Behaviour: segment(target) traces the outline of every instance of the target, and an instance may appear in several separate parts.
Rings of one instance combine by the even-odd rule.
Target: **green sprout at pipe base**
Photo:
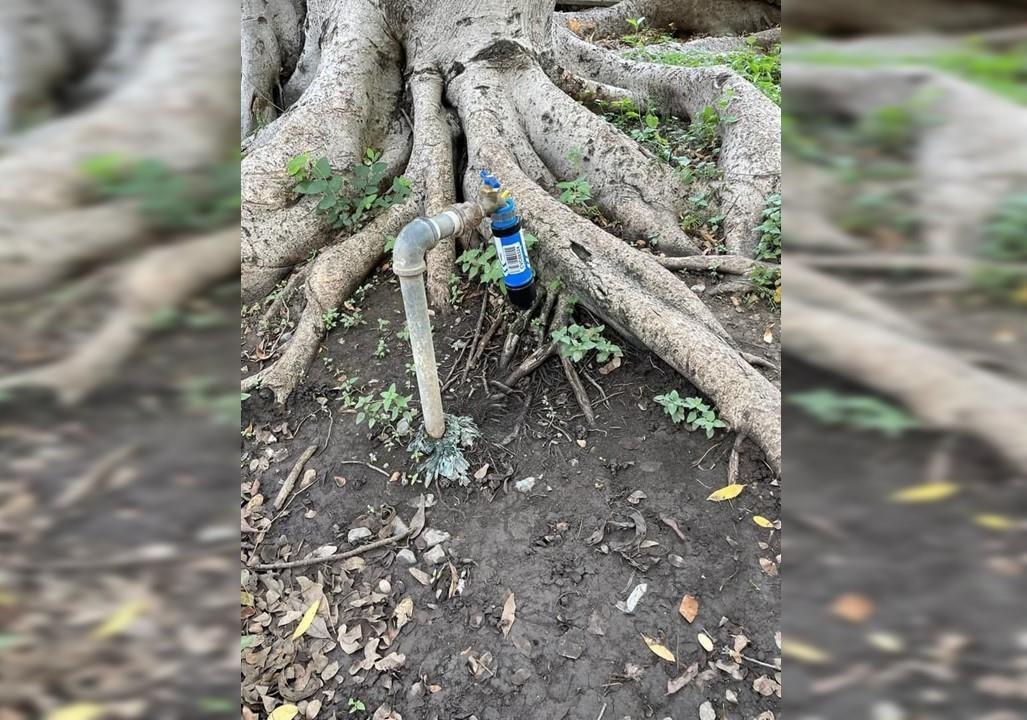
[[[481,436],[480,432],[472,419],[464,416],[455,416],[446,414],[445,419],[445,431],[442,437],[438,439],[431,438],[422,424],[407,450],[415,461],[423,459],[417,470],[417,475],[423,477],[425,487],[430,487],[432,483],[441,477],[465,485],[469,484],[468,470],[470,466],[463,452],[472,447],[475,440]]]

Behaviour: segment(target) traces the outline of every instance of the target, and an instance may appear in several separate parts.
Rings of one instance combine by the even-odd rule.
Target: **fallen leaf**
[[[638,603],[647,591],[647,583],[639,583],[632,591],[626,601],[619,601],[614,605],[617,609],[626,614],[633,614],[636,608]]]
[[[247,591],[241,590],[240,593],[240,600],[241,606],[249,607],[253,606],[255,601],[253,595]]]
[[[500,627],[504,637],[507,637],[516,619],[516,602],[514,593],[510,592],[504,604],[500,622]]]
[[[143,599],[135,599],[124,604],[93,632],[93,637],[97,639],[107,638],[119,634],[129,627],[146,609],[148,605],[147,601]]]
[[[667,648],[655,640],[643,634],[641,637],[649,649],[660,658],[670,662],[675,662],[676,659],[673,653]]]
[[[842,619],[855,624],[862,623],[872,615],[875,609],[873,601],[864,596],[852,593],[846,593],[837,598],[831,607],[831,612],[836,616]]]
[[[487,474],[490,466],[488,463],[486,463],[474,473],[474,478],[478,480],[483,480]]]
[[[406,597],[395,608],[393,615],[397,623],[397,630],[401,629],[404,625],[408,623],[413,614],[414,608],[414,604],[412,598]]]
[[[735,483],[724,487],[710,494],[706,499],[712,501],[719,502],[735,498],[743,491],[745,484],[739,484]]]
[[[75,704],[64,706],[53,711],[46,716],[46,720],[93,720],[100,717],[105,711],[105,707],[101,705],[93,703],[75,703]]]
[[[891,501],[899,503],[925,503],[941,501],[953,496],[961,490],[959,485],[949,482],[932,482],[906,488],[891,495]]]
[[[1015,529],[1020,524],[1015,520],[1005,516],[994,514],[979,514],[974,517],[974,522],[980,526],[988,529],[1004,531]]]
[[[659,519],[672,530],[679,539],[686,542],[686,537],[676,522],[673,518],[664,514],[660,514]]]
[[[270,713],[268,720],[292,720],[299,713],[297,706],[292,704],[288,704],[280,706]]]
[[[587,441],[583,439],[578,439],[574,442],[581,448],[585,448],[587,445]]]
[[[700,706],[698,711],[699,719],[702,720],[716,720],[716,712],[710,701],[705,701]]]
[[[604,376],[615,370],[620,367],[622,363],[621,358],[616,357],[604,365],[599,368],[599,373]]]
[[[697,598],[686,593],[682,598],[679,604],[679,613],[687,622],[692,623],[695,619],[699,610],[699,602]]]
[[[781,685],[764,674],[754,680],[753,685],[753,690],[763,696],[767,697],[781,692]]]
[[[386,672],[398,669],[405,663],[406,657],[404,654],[392,652],[374,663],[374,668],[379,671]]]
[[[781,644],[782,656],[810,664],[822,664],[829,661],[830,657],[827,653],[811,645],[798,641],[787,639],[783,639]]]
[[[252,645],[256,639],[256,635],[251,634],[242,636],[241,635],[240,651],[244,650]]]
[[[766,528],[774,528],[774,523],[768,519],[759,515],[757,515],[752,518],[755,524],[761,527]]]
[[[297,639],[303,635],[309,629],[313,622],[319,608],[321,600],[319,598],[310,605],[292,634],[292,639]]]
[[[676,678],[668,679],[667,686],[667,695],[672,695],[680,690],[697,676],[699,667],[697,663],[693,663],[680,675]]]
[[[884,632],[875,632],[868,635],[867,639],[869,643],[880,650],[890,653],[899,653],[903,651],[905,647],[904,641],[899,637],[893,634]]]
[[[712,652],[714,648],[714,644],[712,640],[708,635],[704,633],[697,634],[697,639],[700,645],[708,652]]]
[[[775,562],[767,558],[759,558],[759,564],[764,573],[769,576],[774,577],[778,575],[778,567]]]
[[[409,569],[410,574],[421,584],[425,586],[431,586],[431,577],[423,571],[417,568],[412,568]]]

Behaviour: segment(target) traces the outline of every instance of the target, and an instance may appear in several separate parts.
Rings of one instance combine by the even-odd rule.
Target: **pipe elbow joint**
[[[414,276],[422,274],[426,269],[425,257],[428,250],[435,246],[441,237],[437,227],[426,218],[418,217],[406,225],[397,236],[393,251],[393,271],[400,276]]]

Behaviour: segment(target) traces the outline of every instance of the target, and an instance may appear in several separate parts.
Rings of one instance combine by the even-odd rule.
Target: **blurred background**
[[[235,509],[239,411],[237,352],[239,166],[238,146],[239,8],[236,0],[4,0],[0,7],[0,719],[47,719],[228,717],[238,712],[238,515]]]
[[[783,304],[785,437],[783,607],[786,702],[791,717],[890,720],[938,718],[1005,720],[1027,717],[1027,186],[1027,3],[942,0],[881,1],[787,0],[784,5],[784,232],[786,239]]]

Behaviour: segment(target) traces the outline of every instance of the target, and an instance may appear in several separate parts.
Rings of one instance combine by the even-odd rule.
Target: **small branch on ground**
[[[352,558],[370,551],[383,548],[406,539],[412,533],[409,529],[386,538],[378,540],[351,550],[324,557],[307,558],[300,560],[261,564],[250,566],[253,570],[264,571],[302,567]]]
[[[292,468],[285,480],[274,500],[273,505],[276,510],[280,510],[291,493],[299,476],[308,460],[314,455],[317,450],[317,446],[313,445],[306,448]]]

